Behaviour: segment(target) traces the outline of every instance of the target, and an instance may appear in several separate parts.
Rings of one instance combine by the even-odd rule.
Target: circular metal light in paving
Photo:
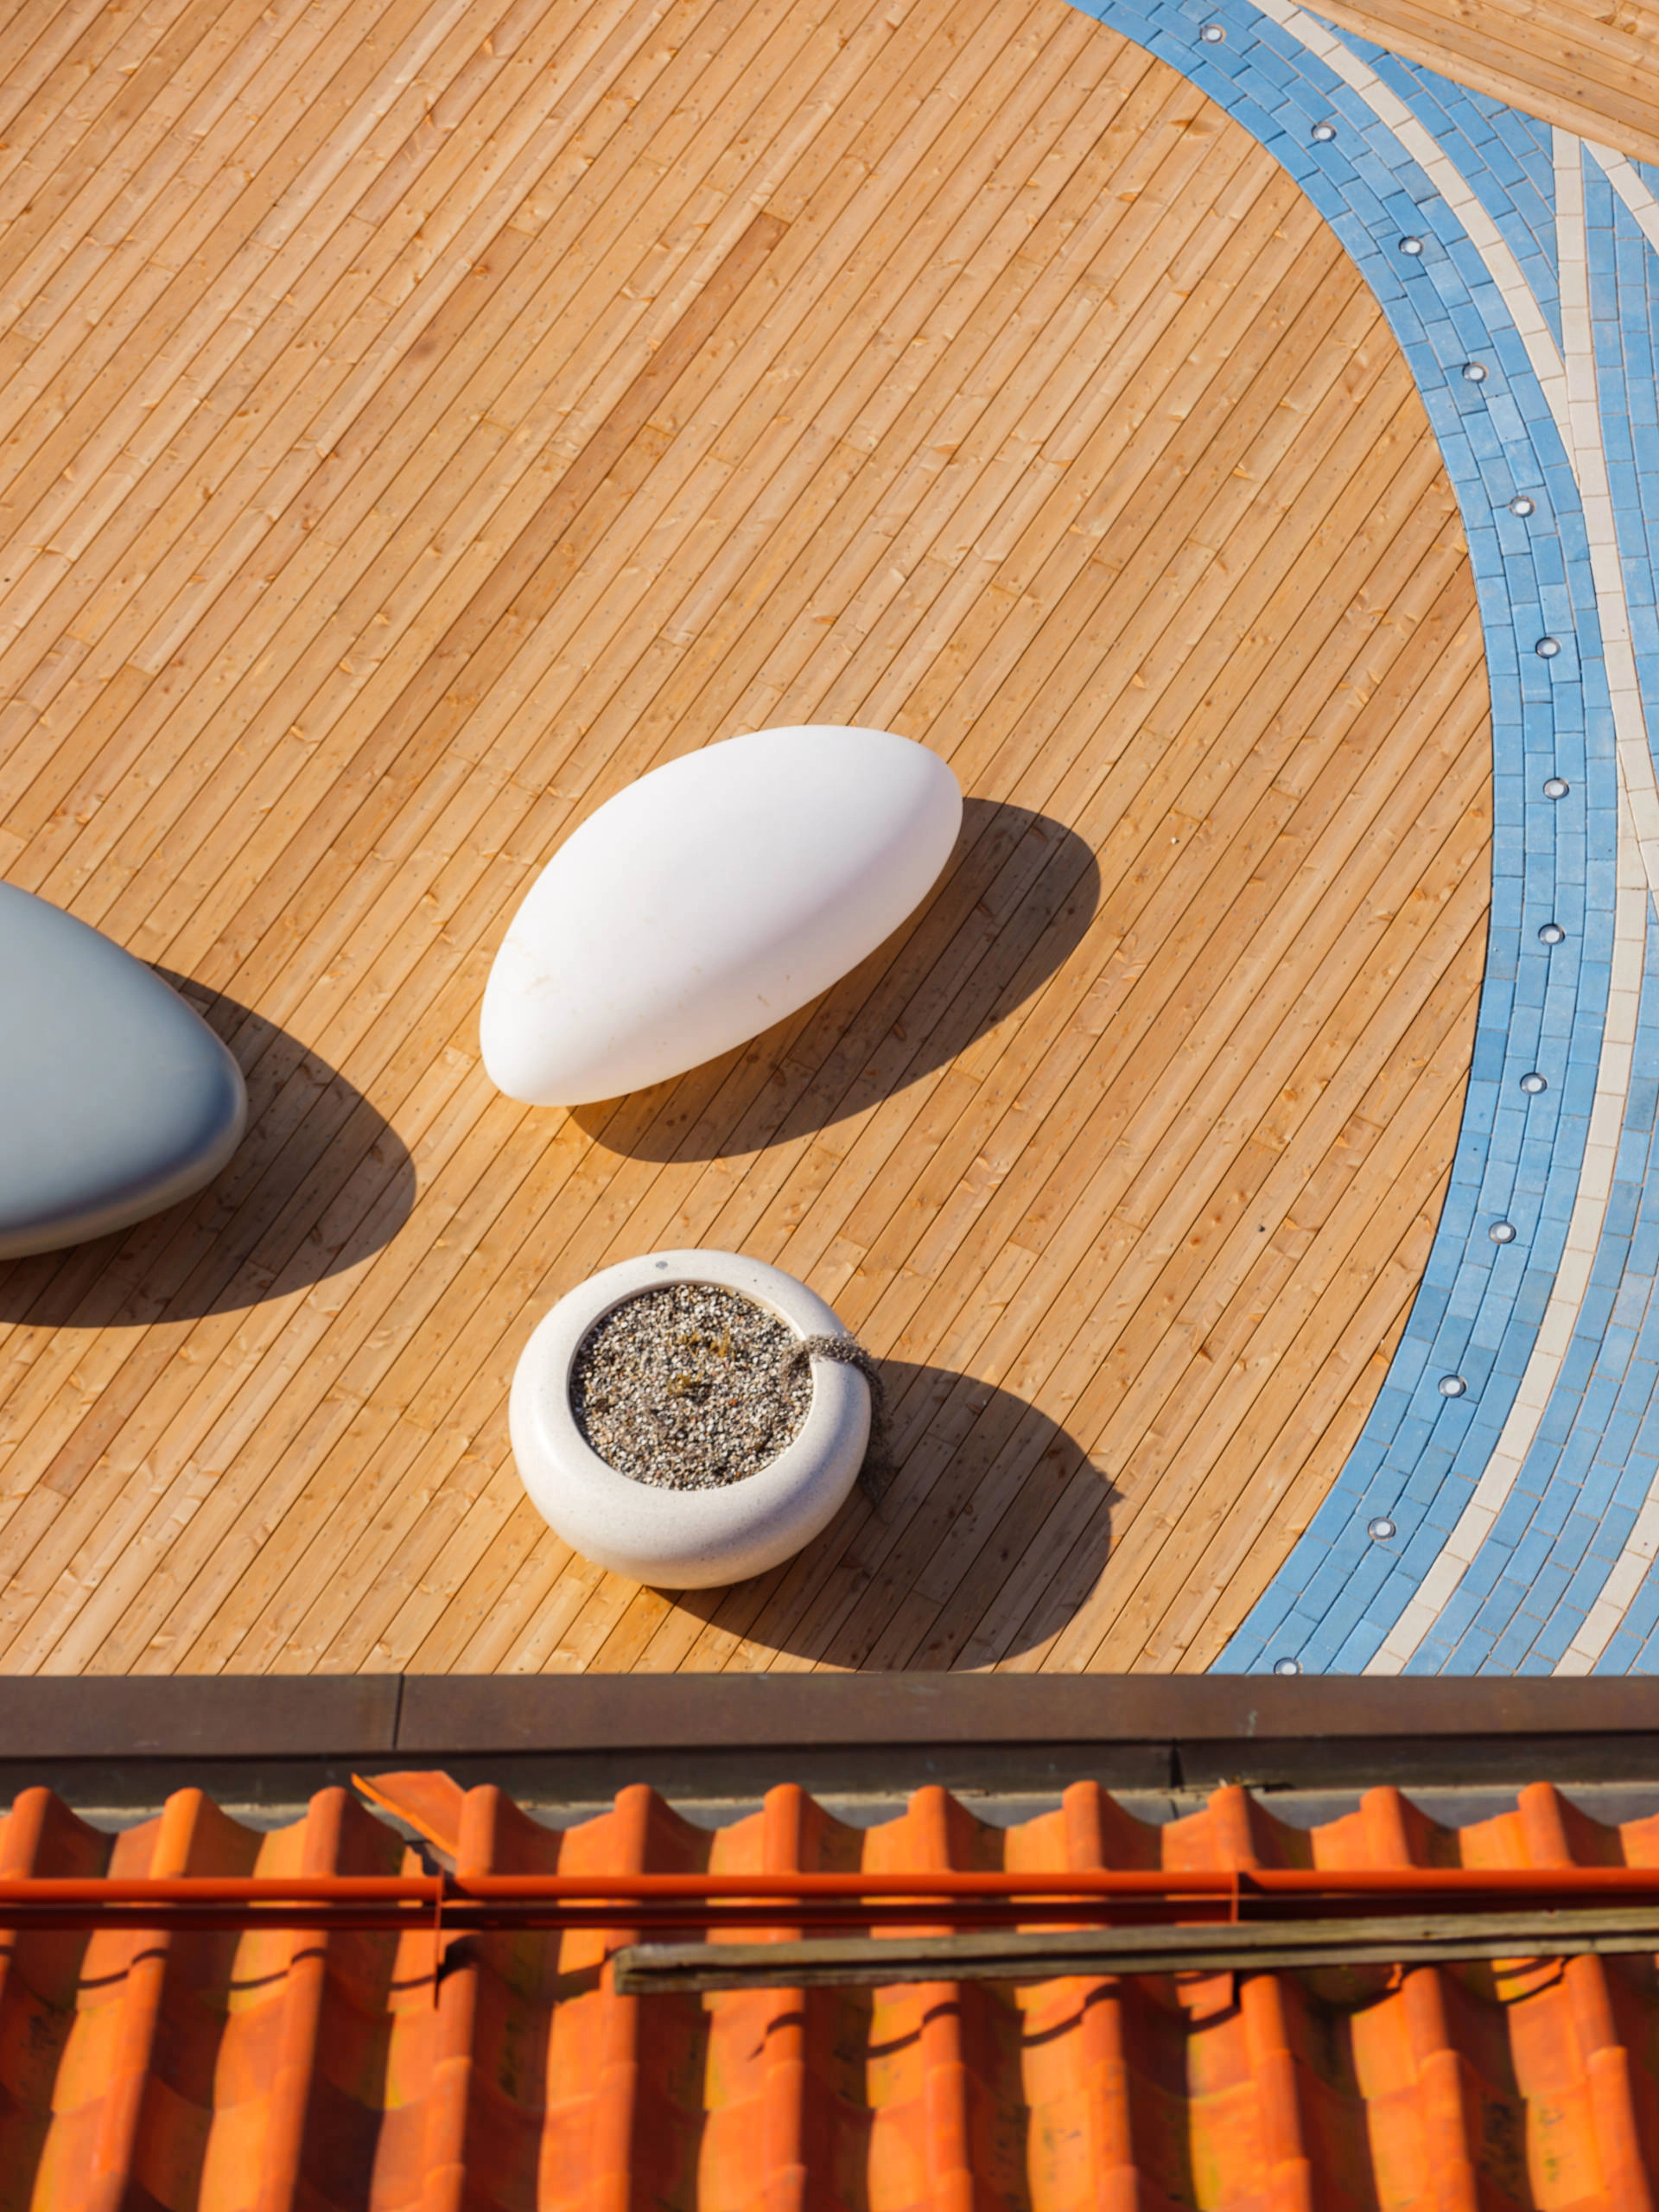
[[[1300,1662],[1296,1658],[1286,1656],[1276,1659],[1274,1662],[1272,1671],[1276,1675],[1285,1676],[1300,1675],[1302,1669]]]
[[[1495,1244],[1505,1245],[1516,1240],[1517,1231],[1515,1224],[1507,1220],[1501,1220],[1493,1224],[1489,1230],[1489,1236]]]
[[[1568,795],[1571,787],[1567,779],[1558,777],[1551,777],[1546,780],[1542,787],[1544,796],[1552,800],[1559,800]]]
[[[775,1458],[743,1478],[713,1487],[660,1486],[634,1478],[602,1459],[582,1433],[572,1402],[573,1371],[591,1333],[613,1310],[645,1293],[677,1283],[716,1287],[746,1297],[804,1341],[845,1338],[834,1310],[796,1279],[764,1262],[717,1249],[688,1249],[631,1259],[601,1271],[559,1300],[531,1335],[515,1370],[508,1413],[513,1456],[530,1499],[556,1534],[594,1563],[651,1586],[674,1590],[721,1586],[747,1579],[789,1559],[826,1527],[851,1491],[868,1446],[872,1410],[870,1385],[857,1367],[830,1357],[811,1357],[811,1398],[798,1429]]]
[[[1482,363],[1471,361],[1463,365],[1461,373],[1463,379],[1472,384],[1482,384],[1487,379],[1489,372],[1485,365]]]
[[[1541,926],[1537,933],[1539,941],[1546,946],[1553,947],[1565,942],[1567,932],[1557,922],[1550,921]]]
[[[1448,1399],[1457,1399],[1466,1394],[1467,1387],[1466,1381],[1459,1374],[1447,1374],[1440,1377],[1438,1385],[1439,1394]]]
[[[1548,660],[1559,656],[1562,649],[1560,640],[1548,635],[1538,639],[1534,649],[1539,658]]]
[[[1399,249],[1402,254],[1414,258],[1421,257],[1424,251],[1424,242],[1419,236],[1407,235],[1399,239]]]
[[[1203,42],[1214,44],[1224,41],[1226,35],[1224,27],[1218,23],[1211,22],[1202,27],[1199,35]]]
[[[1520,1087],[1522,1092],[1529,1096],[1537,1096],[1547,1090],[1548,1087],[1547,1078],[1540,1072],[1534,1071],[1524,1074],[1520,1079]]]
[[[1338,135],[1336,126],[1328,121],[1322,121],[1313,125],[1311,135],[1313,142],[1319,144],[1325,144],[1333,141]]]
[[[1535,502],[1528,495],[1519,494],[1508,502],[1510,513],[1522,518],[1531,516],[1535,511]]]
[[[1368,1523],[1367,1533],[1374,1541],[1385,1541],[1393,1538],[1397,1532],[1395,1522],[1389,1516],[1382,1516],[1372,1518]]]

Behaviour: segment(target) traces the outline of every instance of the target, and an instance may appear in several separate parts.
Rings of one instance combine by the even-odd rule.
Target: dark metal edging
[[[1375,1782],[1464,1784],[1534,1781],[1659,1781],[1659,1679],[1492,1680],[915,1674],[501,1676],[419,1675],[11,1676],[0,1684],[0,1792],[45,1780],[87,1803],[137,1802],[188,1780],[222,1795],[286,1802],[356,1768],[445,1767],[462,1781],[492,1778],[519,1795],[604,1797],[626,1783],[647,1779],[671,1794],[748,1795],[785,1779],[823,1791],[906,1789],[931,1780],[966,1789],[1047,1790],[1088,1775],[1116,1789],[1205,1788],[1229,1779],[1267,1786],[1355,1787]]]

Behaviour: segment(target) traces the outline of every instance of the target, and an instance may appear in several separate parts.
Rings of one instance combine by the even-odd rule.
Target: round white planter
[[[760,1472],[721,1488],[681,1491],[640,1484],[610,1467],[585,1443],[569,1406],[569,1373],[584,1337],[605,1313],[643,1291],[683,1281],[718,1285],[746,1295],[776,1314],[799,1336],[843,1333],[834,1310],[793,1277],[761,1262],[709,1249],[650,1254],[604,1270],[562,1299],[536,1329],[518,1361],[510,1398],[510,1433],[518,1468],[531,1501],[557,1534],[588,1560],[645,1584],[672,1589],[721,1586],[759,1574],[790,1558],[828,1525],[854,1485],[867,1448],[871,1415],[869,1384],[855,1367],[822,1358],[812,1361],[812,1396],[806,1419],[792,1443]]]

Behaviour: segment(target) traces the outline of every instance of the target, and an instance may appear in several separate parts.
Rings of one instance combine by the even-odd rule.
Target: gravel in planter
[[[647,1484],[683,1491],[721,1487],[752,1476],[778,1457],[793,1440],[805,1419],[812,1395],[810,1367],[800,1339],[786,1324],[748,1298],[721,1287],[677,1282],[644,1292],[611,1310],[588,1332],[571,1370],[570,1403],[578,1429],[597,1455],[617,1471]]]

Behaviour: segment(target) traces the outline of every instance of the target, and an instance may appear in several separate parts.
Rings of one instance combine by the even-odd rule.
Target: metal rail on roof
[[[993,1980],[1029,1982],[1083,1975],[1250,1972],[1333,1967],[1384,1968],[1481,1960],[1533,1961],[1565,1955],[1659,1953],[1659,1911],[1648,1906],[1606,1910],[1436,1915],[1072,1931],[954,1934],[947,1936],[835,1937],[761,1943],[715,1942],[630,1946],[612,1961],[616,1991],[629,1995]]]

